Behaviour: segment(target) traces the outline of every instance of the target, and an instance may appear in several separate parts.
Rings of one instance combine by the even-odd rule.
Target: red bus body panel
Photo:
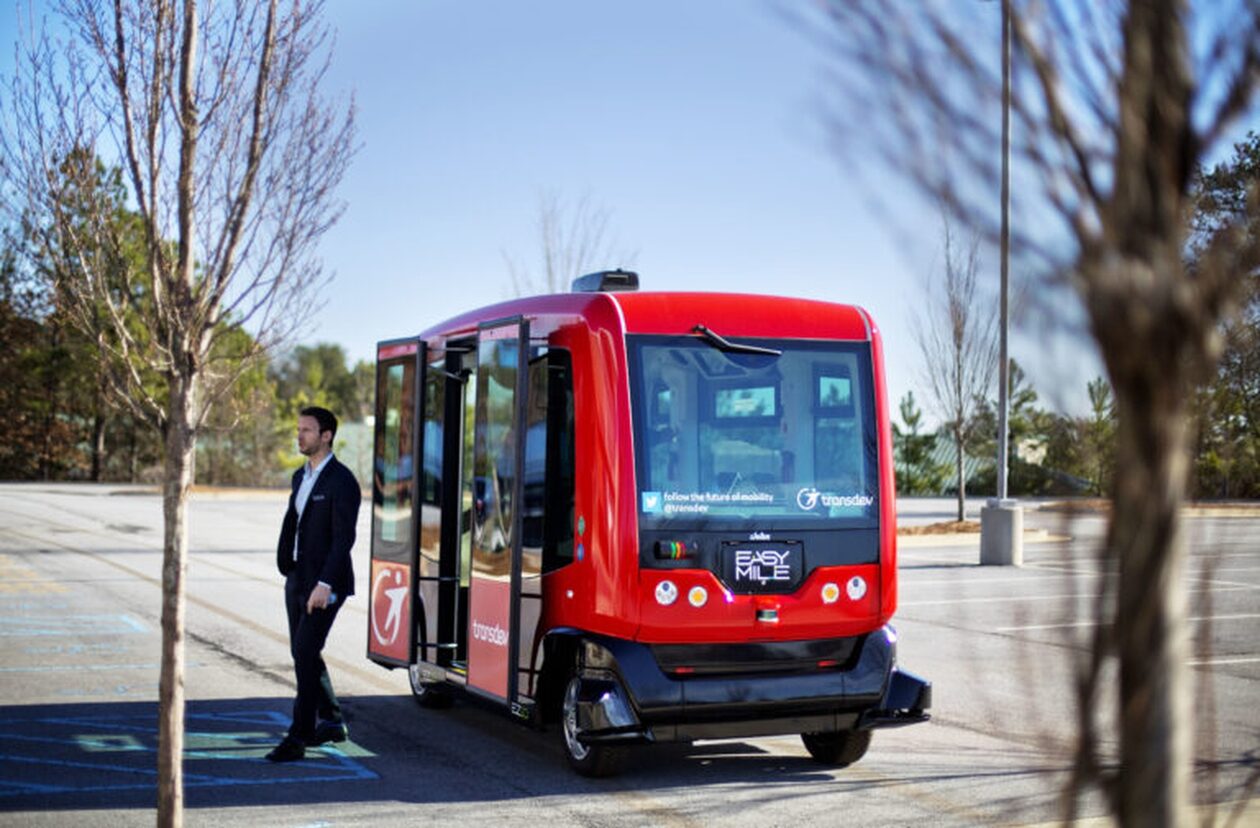
[[[554,628],[569,627],[646,643],[770,641],[858,635],[880,629],[896,609],[895,489],[891,437],[881,338],[870,316],[861,308],[810,300],[756,295],[636,292],[559,294],[509,301],[459,316],[419,335],[434,350],[449,340],[471,335],[486,321],[523,317],[530,321],[531,337],[571,351],[575,405],[575,509],[574,546],[581,551],[576,562],[544,576],[544,597],[539,636]],[[816,569],[792,595],[776,597],[781,621],[773,626],[755,621],[759,596],[727,594],[714,574],[706,570],[640,570],[634,446],[625,338],[627,334],[689,335],[698,323],[732,336],[869,342],[871,349],[879,454],[880,564]],[[694,585],[705,586],[711,599],[699,609],[682,600],[663,608],[652,598],[655,585],[668,574],[683,595]],[[822,583],[844,583],[857,574],[874,586],[864,600],[824,604],[820,594]]]

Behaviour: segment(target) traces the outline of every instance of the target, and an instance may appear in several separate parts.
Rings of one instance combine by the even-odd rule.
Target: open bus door
[[[506,703],[516,700],[519,641],[523,508],[524,435],[520,432],[527,390],[528,321],[516,319],[482,325],[478,337],[471,483],[472,504],[467,633],[467,687],[475,692]]]
[[[417,390],[424,387],[425,343],[412,339],[379,343],[377,354],[375,426],[372,483],[371,547],[368,640],[368,658],[387,666],[407,666],[415,661],[414,597],[416,590],[420,506],[417,475],[420,465],[423,440]]]
[[[440,706],[445,695],[440,684],[449,680],[483,696],[505,703],[517,701],[520,615],[525,455],[523,424],[528,384],[528,323],[517,318],[484,324],[475,336],[428,348],[422,340],[389,341],[378,346],[377,388],[368,656],[387,667],[410,667],[413,692],[422,704]],[[538,599],[536,563],[531,566],[531,598]],[[529,636],[536,624],[537,608],[531,604]]]

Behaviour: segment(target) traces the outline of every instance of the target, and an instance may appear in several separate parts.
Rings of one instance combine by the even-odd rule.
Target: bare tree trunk
[[[955,430],[954,436],[956,451],[956,471],[958,491],[957,496],[957,521],[965,521],[965,480],[964,453],[961,434]]]
[[[182,762],[184,735],[185,690],[184,686],[185,588],[187,537],[186,504],[193,471],[194,429],[197,381],[195,377],[172,375],[170,379],[170,405],[167,426],[163,502],[165,531],[163,564],[162,649],[159,694],[158,802],[157,825],[170,828],[182,825],[183,807]]]
[[[1115,790],[1114,809],[1122,826],[1189,824],[1192,725],[1187,666],[1189,655],[1183,575],[1186,553],[1177,509],[1183,498],[1187,469],[1188,413],[1182,398],[1174,396],[1155,399],[1122,386],[1116,390],[1121,425],[1118,434],[1118,463],[1130,473],[1119,476],[1113,518],[1109,531],[1109,547],[1119,560],[1118,597],[1114,627],[1120,663],[1120,762],[1125,771],[1124,783]]]
[[[90,479],[94,482],[100,482],[102,475],[104,448],[105,420],[103,412],[98,410],[93,419],[93,429]]]
[[[128,428],[128,443],[127,480],[131,483],[136,483],[138,476],[138,447],[137,428],[133,419]]]
[[[107,382],[102,371],[98,379],[98,386],[94,405],[93,430],[91,456],[91,480],[98,483],[102,478],[105,447],[105,433],[106,423],[105,412],[107,389]]]

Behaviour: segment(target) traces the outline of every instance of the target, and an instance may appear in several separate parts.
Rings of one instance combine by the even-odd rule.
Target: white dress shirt
[[[317,467],[312,468],[309,461],[304,465],[304,475],[295,498],[295,507],[298,517],[298,529],[295,533],[294,550],[294,560],[297,560],[300,541],[300,524],[301,518],[311,493],[320,473],[332,458],[331,451]]]

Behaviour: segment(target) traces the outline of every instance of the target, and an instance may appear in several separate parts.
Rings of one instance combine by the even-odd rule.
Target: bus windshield
[[[635,434],[639,518],[643,526],[712,525],[716,528],[822,528],[826,526],[875,526],[878,521],[878,444],[875,426],[869,343],[847,342],[631,335],[627,337]]]

